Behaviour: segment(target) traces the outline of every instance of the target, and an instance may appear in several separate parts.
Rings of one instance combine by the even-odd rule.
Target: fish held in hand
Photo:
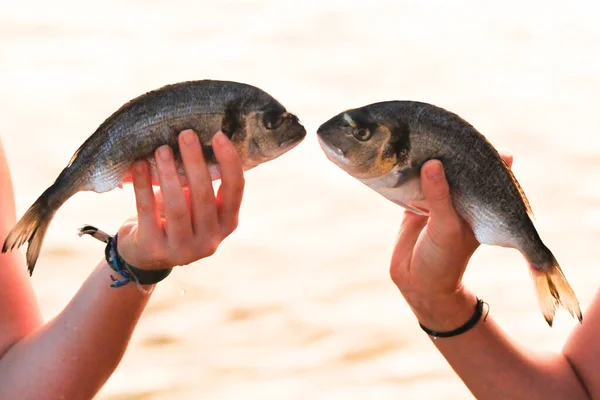
[[[81,191],[107,192],[121,185],[135,161],[145,159],[149,160],[155,177],[154,152],[161,145],[169,145],[173,150],[180,174],[185,177],[178,145],[178,134],[190,128],[198,135],[212,180],[220,179],[220,172],[211,145],[212,137],[220,131],[227,135],[235,146],[243,161],[244,171],[276,158],[290,150],[304,139],[306,132],[296,116],[288,112],[284,106],[267,93],[256,87],[241,83],[224,81],[203,80],[175,83],[144,94],[125,104],[101,124],[98,128],[79,148],[53,184],[39,197],[9,233],[3,245],[2,252],[13,250],[28,242],[26,257],[29,273],[33,272],[48,227],[56,211],[72,196]]]
[[[428,215],[427,206],[421,190],[420,168],[427,160],[438,159],[443,163],[453,204],[459,215],[469,223],[478,241],[484,244],[514,248],[520,251],[527,261],[536,287],[539,305],[547,322],[551,327],[557,306],[561,305],[581,322],[582,316],[578,300],[551,251],[544,245],[532,221],[533,213],[524,192],[513,174],[496,150],[474,127],[454,113],[426,103],[407,101],[391,101],[372,104],[342,112],[321,125],[317,132],[320,145],[330,161],[389,200],[417,214]]]

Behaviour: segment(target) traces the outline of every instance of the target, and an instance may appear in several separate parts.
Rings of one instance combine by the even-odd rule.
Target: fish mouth
[[[348,160],[347,160],[346,156],[343,151],[343,150],[336,146],[333,146],[325,141],[321,136],[318,136],[318,141],[321,147],[328,158],[332,161],[336,163],[341,163],[346,164]]]
[[[283,142],[279,145],[280,149],[283,149],[290,150],[295,147],[302,141],[303,137],[299,137],[301,138],[295,138],[287,140]]]

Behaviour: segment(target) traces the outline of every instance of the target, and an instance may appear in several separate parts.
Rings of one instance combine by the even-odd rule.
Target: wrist
[[[429,294],[403,293],[404,296],[420,324],[425,325],[428,329],[436,331],[449,331],[461,326],[472,317],[474,308],[478,301],[476,296],[461,286],[455,291],[450,293],[433,295]]]
[[[105,252],[105,259],[108,266],[121,277],[116,278],[112,275],[110,275],[113,282],[110,286],[116,288],[120,287],[127,284],[132,281],[139,285],[146,286],[153,285],[165,279],[171,272],[173,268],[155,269],[146,269],[138,268],[127,263],[118,252],[118,234],[112,236],[91,225],[85,225],[79,229],[80,236],[86,234],[90,235],[98,240],[106,243]]]
[[[157,269],[144,269],[136,267],[126,262],[118,252],[118,233],[113,237],[109,237],[107,240],[107,245],[105,249],[105,256],[108,263],[113,270],[121,275],[125,279],[113,279],[112,287],[119,287],[127,283],[132,280],[141,285],[153,285],[165,279],[171,272],[173,268]]]
[[[103,258],[100,263],[99,268],[101,268],[103,277],[105,277],[105,282],[113,282],[114,284],[115,279],[120,277],[110,265],[107,260]],[[126,285],[115,292],[132,292],[144,294],[149,294],[153,292],[155,284],[145,285],[141,285],[137,286],[132,284],[133,285]],[[114,292],[114,288],[107,284],[106,286]],[[137,290],[141,288],[144,290]],[[126,287],[129,286],[129,289]]]

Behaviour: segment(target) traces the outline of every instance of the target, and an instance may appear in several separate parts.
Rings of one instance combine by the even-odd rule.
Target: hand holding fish
[[[148,161],[141,161],[136,163],[132,172],[132,179],[136,196],[137,217],[126,222],[119,230],[119,253],[129,263],[141,269],[161,269],[179,265],[186,265],[213,254],[222,240],[234,231],[238,222],[238,215],[243,195],[244,181],[242,162],[234,146],[223,133],[219,133],[211,140],[216,158],[220,165],[222,183],[216,197],[213,189],[211,177],[197,136],[191,129],[181,133],[178,140],[189,192],[180,183],[180,179],[171,149],[167,146],[159,147],[155,154],[156,168],[161,191],[155,195],[152,186],[152,177]]]
[[[452,203],[448,184],[442,162],[431,160],[424,164],[421,171],[421,186],[429,211],[429,217],[405,212],[390,268],[391,277],[402,293],[423,328],[428,331],[433,343],[468,387],[475,398],[496,399],[591,399],[590,393],[600,393],[600,381],[597,374],[600,345],[596,333],[600,324],[600,291],[589,307],[585,323],[576,327],[560,353],[541,354],[522,347],[504,333],[492,316],[480,322],[481,314],[473,312],[473,306],[482,307],[475,295],[462,285],[462,278],[469,260],[479,245],[469,224],[459,216]],[[502,159],[511,167],[512,155],[500,152]],[[451,336],[444,340],[444,334]]]
[[[536,289],[540,309],[547,323],[552,326],[556,310],[560,305],[581,323],[583,317],[578,300],[555,257],[542,240],[533,223],[533,211],[523,189],[510,169],[491,143],[472,125],[456,114],[431,104],[412,101],[384,101],[344,111],[322,124],[317,132],[321,146],[329,159],[352,176],[394,203],[420,215],[428,215],[429,211],[422,188],[422,166],[430,160],[438,160],[443,163],[445,182],[444,187],[430,184],[430,203],[437,208],[426,230],[431,244],[440,244],[440,237],[433,235],[437,232],[445,232],[447,239],[454,241],[447,245],[454,248],[456,238],[467,247],[447,253],[451,258],[442,260],[454,266],[457,259],[466,262],[478,243],[517,249],[524,257]],[[419,233],[426,223],[424,218],[405,223],[406,228]],[[459,216],[472,229],[468,230],[459,222]],[[414,244],[426,246],[413,234]],[[445,228],[437,230],[432,228],[431,224]],[[442,281],[450,278],[441,273]]]
[[[0,398],[92,399],[118,365],[130,341],[134,329],[150,298],[151,290],[140,290],[133,284],[117,289],[111,288],[109,276],[117,275],[103,258],[70,302],[56,317],[44,322],[29,279],[26,274],[26,263],[20,252],[0,254],[0,278],[3,288],[0,297],[0,353]],[[221,185],[215,197],[211,178],[196,131],[184,130],[181,134],[174,132],[186,175],[187,187],[181,184],[177,163],[169,146],[160,146],[149,155],[156,169],[160,190],[155,196],[148,160],[134,162],[133,179],[138,213],[137,217],[125,223],[119,231],[118,250],[123,259],[140,269],[162,268],[189,263],[212,254],[221,241],[236,228],[244,185],[241,158],[230,140],[218,133],[209,142],[219,165]],[[0,231],[3,236],[16,221],[12,185],[6,160],[0,143],[0,219]],[[31,376],[31,364],[36,366]]]
[[[453,207],[448,184],[445,178],[442,163],[432,159],[421,168],[421,186],[429,211],[429,217],[405,211],[391,264],[390,272],[392,279],[422,322],[428,327],[442,331],[454,328],[468,319],[469,315],[455,315],[456,321],[447,319],[444,315],[443,309],[449,309],[448,305],[461,301],[461,280],[469,260],[479,245],[471,228],[458,214]],[[510,168],[513,160],[512,155],[505,153],[500,155]],[[472,298],[464,300],[474,305],[476,300]]]
[[[511,170],[512,157],[499,153],[483,135],[458,115],[430,104],[410,101],[386,101],[343,111],[322,124],[317,131],[319,142],[329,160],[352,176],[390,201],[407,209],[393,255],[390,272],[393,280],[403,294],[425,332],[477,399],[600,399],[600,381],[598,372],[600,356],[600,291],[586,312],[586,323],[578,324],[561,353],[541,355],[524,348],[507,336],[491,315],[484,314],[483,302],[461,284],[468,260],[480,244],[503,246],[519,250],[524,257],[534,282],[541,311],[548,324],[552,324],[556,308],[561,305],[582,323],[582,315],[579,304],[556,259],[542,241],[533,224],[533,212],[523,190]],[[497,271],[490,271],[492,279]]]
[[[178,136],[180,132],[191,129],[198,135],[197,142],[201,143],[208,174],[201,172],[199,176],[220,179],[220,170],[211,144],[216,131],[224,133],[237,150],[244,172],[272,160],[292,149],[304,139],[306,131],[295,115],[288,112],[283,105],[267,93],[256,87],[236,82],[207,80],[175,83],[143,94],[125,104],[103,122],[98,128],[79,148],[51,186],[44,191],[6,236],[2,248],[2,254],[28,243],[26,257],[29,273],[33,273],[43,242],[45,234],[57,210],[71,197],[81,191],[109,192],[131,178],[130,168],[136,161],[145,160],[150,162],[152,175],[156,177],[155,150],[166,144],[174,151],[167,155],[169,166],[174,160],[177,172],[184,172],[180,155]],[[150,247],[151,253],[142,257],[155,259],[157,265],[166,263],[166,258],[177,263],[188,261],[196,256],[178,252],[190,243],[181,243],[182,232],[191,233],[200,228],[197,219],[215,209],[210,204],[206,211],[199,211],[198,198],[192,205],[194,224],[178,232],[172,224],[188,217],[186,210],[177,211],[182,203],[179,195],[166,197],[169,209],[168,224],[159,224],[169,236],[168,242],[156,248]],[[156,234],[160,233],[148,217],[140,219],[140,223]],[[222,213],[220,222],[222,231],[227,233],[232,223],[223,220]],[[153,209],[152,197],[144,197],[149,200],[141,206]],[[139,172],[137,178],[147,184],[144,173]],[[163,174],[172,175],[173,169],[163,169]],[[231,212],[223,200],[223,213]],[[210,195],[205,194],[204,200],[210,202]],[[158,244],[147,241],[145,245]]]

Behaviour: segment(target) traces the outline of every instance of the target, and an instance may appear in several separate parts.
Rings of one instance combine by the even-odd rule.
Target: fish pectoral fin
[[[230,140],[235,132],[239,130],[242,125],[241,116],[239,112],[241,105],[241,100],[237,100],[229,103],[226,107],[224,113],[222,121],[221,130]]]
[[[393,188],[397,188],[403,185],[409,181],[413,179],[420,179],[420,170],[423,164],[424,163],[417,163],[419,164],[406,168],[396,170],[396,180],[388,187]]]

